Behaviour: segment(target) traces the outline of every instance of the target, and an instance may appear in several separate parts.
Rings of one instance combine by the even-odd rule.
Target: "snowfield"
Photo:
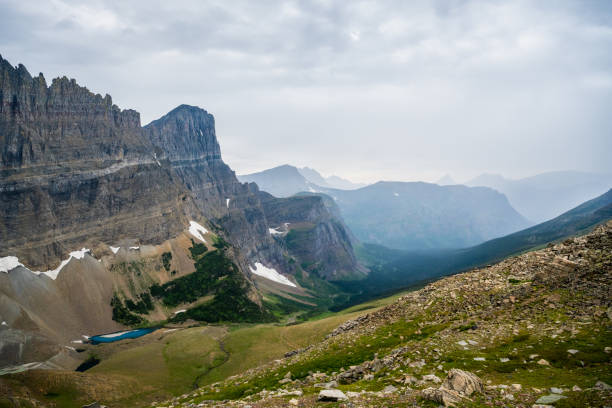
[[[124,332],[119,332],[108,334],[98,336],[96,337],[107,338],[112,338],[116,337],[121,336],[130,332],[131,331],[122,331]]]
[[[120,247],[116,247],[110,246],[109,247],[114,254],[115,254],[119,251]]]
[[[42,272],[40,271],[29,271],[37,275],[41,275],[42,274],[47,276],[54,280],[56,279],[60,271],[69,263],[72,258],[79,259],[83,259],[86,253],[90,252],[90,249],[84,248],[80,250],[70,252],[68,259],[62,261],[57,269]],[[11,270],[19,266],[22,266],[27,269],[24,265],[20,263],[17,257],[13,256],[8,256],[6,257],[0,258],[0,272],[4,272],[7,273]]]
[[[287,278],[276,271],[275,269],[269,268],[258,262],[255,263],[255,268],[250,268],[252,273],[270,280],[289,286],[294,287],[298,287]]]
[[[272,235],[277,235],[285,233],[282,231],[280,231],[277,229],[281,227],[276,227],[278,228],[269,228],[269,233]]]
[[[206,234],[208,231],[201,225],[194,221],[190,221],[189,232],[191,235],[205,243],[207,243],[206,242],[202,234]]]
[[[6,257],[0,258],[0,272],[4,272],[7,273],[11,270],[19,266],[24,266],[19,261],[17,257],[13,256],[8,256]]]

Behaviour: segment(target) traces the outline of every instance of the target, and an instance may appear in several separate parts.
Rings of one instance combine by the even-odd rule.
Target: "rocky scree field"
[[[391,305],[342,324],[319,343],[286,354],[284,358],[168,401],[155,403],[155,407],[233,406],[238,407],[336,406],[347,407],[436,407],[441,405],[463,407],[602,407],[612,405],[612,329],[611,284],[612,274],[612,221],[586,235],[503,261],[493,266],[464,273],[443,279],[402,297]]]

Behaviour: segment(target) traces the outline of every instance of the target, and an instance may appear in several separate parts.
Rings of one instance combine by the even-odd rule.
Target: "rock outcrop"
[[[167,166],[161,166],[155,159],[152,146],[143,136],[138,112],[130,110],[121,110],[113,104],[110,96],[95,95],[66,77],[55,79],[49,87],[42,74],[33,78],[22,64],[15,68],[0,57],[0,150],[2,167],[0,182],[0,255],[15,255],[29,267],[52,269],[72,250],[102,242],[112,244],[125,237],[135,238],[144,243],[160,242],[174,236],[185,227],[184,214],[191,201]]]

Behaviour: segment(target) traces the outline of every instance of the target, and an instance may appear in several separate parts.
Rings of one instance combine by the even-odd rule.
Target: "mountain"
[[[323,178],[311,169],[304,172],[292,166],[284,165],[257,173],[237,177],[242,181],[256,183],[261,189],[279,197],[285,197],[305,193],[324,194],[332,197],[339,208],[342,217],[357,239],[363,242],[377,244],[399,249],[414,249],[463,247],[479,243],[526,227],[529,223],[510,206],[504,196],[488,188],[470,188],[463,186],[442,186],[426,183],[381,182],[354,190],[335,189],[316,184],[304,177],[304,173],[319,181]]]
[[[350,190],[360,188],[365,186],[367,184],[359,183],[354,183],[349,180],[334,175],[327,177],[323,177],[320,173],[313,169],[308,167],[304,167],[297,170],[309,181],[319,186],[340,189]]]
[[[454,185],[459,184],[448,174],[446,174],[437,181],[434,183],[442,186],[449,185]]]
[[[355,293],[361,292],[360,296],[355,297],[351,303],[359,302],[372,296],[402,287],[407,287],[428,280],[493,263],[520,253],[587,232],[595,226],[612,219],[612,189],[604,194],[586,202],[567,212],[551,220],[506,236],[494,239],[472,247],[461,249],[419,251],[406,252],[402,255],[395,253],[389,256],[389,249],[367,246],[360,248],[361,256],[367,258],[366,262],[372,271],[369,276],[358,284],[351,282],[342,284],[347,291]],[[385,264],[384,259],[392,259]]]
[[[276,197],[289,197],[298,193],[307,191],[316,192],[320,187],[305,178],[297,168],[289,165],[282,165],[277,167],[265,170],[261,172],[238,176],[239,180],[244,183],[256,183],[260,189],[269,193]]]
[[[260,189],[269,193],[277,197],[288,197],[303,192],[319,192],[322,187],[351,190],[364,186],[361,184],[356,184],[336,176],[332,176],[325,178],[315,170],[307,167],[299,168],[289,165],[282,165],[277,167],[265,170],[261,172],[243,175],[238,175],[238,179],[242,182],[250,183],[248,182],[256,183]]]
[[[321,188],[320,191],[332,197],[340,209],[343,218],[359,241],[400,249],[454,248],[470,246],[521,229],[528,225],[527,221],[511,207],[504,195],[488,188],[473,188],[459,185],[447,186],[418,182],[379,182],[360,189],[347,191],[343,190]]]
[[[29,362],[69,366],[80,357],[71,343],[93,334],[108,332],[135,325],[188,318],[200,321],[269,321],[295,303],[308,308],[328,302],[325,280],[337,280],[367,272],[355,260],[349,233],[322,197],[276,198],[250,184],[240,183],[231,169],[223,162],[212,115],[198,107],[182,105],[142,128],[138,112],[121,109],[114,105],[110,96],[95,95],[72,79],[56,78],[49,87],[43,75],[32,77],[23,65],[15,67],[0,57],[0,150],[2,165],[0,184],[0,318],[4,322],[0,336],[0,366]]]
[[[612,187],[612,175],[570,171],[558,171],[545,173],[526,178],[514,180],[507,179],[500,175],[490,174],[483,174],[467,182],[466,185],[473,186],[485,186],[496,189],[506,195],[514,208],[532,222],[539,223],[551,219],[576,206],[590,198],[601,194]]]

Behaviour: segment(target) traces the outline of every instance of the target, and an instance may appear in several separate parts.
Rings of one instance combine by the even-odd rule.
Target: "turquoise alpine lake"
[[[109,343],[125,339],[132,339],[140,337],[150,333],[156,330],[156,328],[146,328],[142,329],[138,329],[126,331],[112,333],[93,336],[88,339],[94,344],[103,343]]]

